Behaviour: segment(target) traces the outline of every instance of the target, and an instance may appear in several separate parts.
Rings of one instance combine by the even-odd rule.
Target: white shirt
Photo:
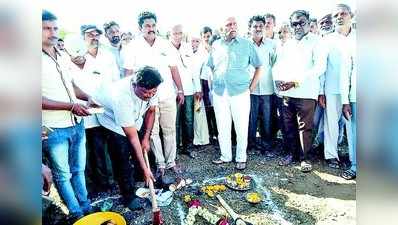
[[[96,58],[90,54],[87,54],[84,56],[86,60],[83,69],[81,69],[76,66],[76,73],[74,73],[74,80],[75,84],[85,92],[91,96],[94,94],[97,89],[106,84],[120,79],[118,67],[112,53],[107,50],[108,49],[100,48],[99,47]],[[89,128],[100,126],[100,125],[95,114],[90,116],[84,117],[84,124],[86,129]]]
[[[122,58],[124,59],[124,64],[123,68],[135,71],[144,66],[151,66],[157,69],[163,78],[163,82],[159,85],[158,90],[158,96],[160,101],[166,99],[176,96],[176,90],[170,69],[170,66],[176,66],[175,58],[172,53],[168,42],[160,37],[156,37],[154,44],[151,47],[148,43],[142,36],[139,36],[121,51]]]
[[[194,68],[195,64],[194,59],[192,48],[191,46],[183,42],[178,50],[170,41],[169,45],[172,53],[175,58],[180,76],[185,96],[192,95],[196,92],[200,92],[201,88],[200,87],[199,75],[193,73],[197,73],[196,68]]]
[[[43,52],[42,53],[42,96],[50,100],[58,101],[63,102],[77,102],[77,100],[72,83],[73,79],[72,73],[72,69],[74,65],[71,61],[69,56],[62,52],[57,51],[57,64],[50,56]],[[81,118],[73,115],[71,111],[67,110],[42,110],[42,125],[55,128],[64,128],[76,125],[75,124],[74,117],[76,117],[78,122],[80,122]],[[57,67],[58,62],[59,68],[59,72]]]
[[[344,51],[342,55],[342,62],[340,80],[340,84],[339,84],[341,96],[342,104],[349,104],[349,102],[356,102],[356,80],[357,70],[356,47],[356,34],[354,29],[352,29],[348,36],[339,35],[345,37],[343,44],[344,44]]]
[[[311,33],[309,33],[299,41],[295,39],[287,40],[283,47],[278,47],[277,52],[277,57],[273,72],[274,81],[278,80],[285,81],[293,81],[298,82],[298,88],[292,88],[286,91],[279,91],[278,94],[283,96],[299,98],[317,99],[320,92],[320,76],[325,72],[326,66],[326,52],[318,37]]]
[[[272,69],[276,53],[276,42],[271,39],[263,38],[259,47],[253,40],[253,44],[259,55],[263,63],[261,69],[260,78],[257,83],[255,90],[250,94],[257,95],[271,95],[274,93],[274,89],[272,73]],[[255,68],[253,66],[249,66],[249,73],[254,75]]]
[[[346,80],[344,81],[349,82],[349,77],[352,69],[352,65],[351,56],[354,54],[355,50],[356,35],[354,31],[347,36],[340,34],[337,31],[324,37],[324,45],[328,48],[327,63],[327,68],[325,74],[325,85],[324,83],[325,90],[325,94],[342,94],[341,79]]]
[[[125,136],[122,127],[133,127],[138,130],[140,130],[143,123],[144,116],[149,107],[157,105],[158,103],[156,95],[148,101],[144,101],[135,95],[135,93],[132,84],[133,77],[127,77],[117,81],[103,86],[97,90],[93,97],[94,101],[95,101],[105,108],[105,112],[102,114],[98,114],[98,120],[101,125],[110,130],[121,135]]]

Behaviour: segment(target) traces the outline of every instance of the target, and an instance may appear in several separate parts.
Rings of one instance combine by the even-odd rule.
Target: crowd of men
[[[324,159],[331,168],[341,167],[338,152],[338,146],[346,129],[351,167],[340,174],[344,179],[354,179],[356,175],[356,63],[355,46],[356,34],[352,24],[353,13],[348,5],[337,4],[331,13],[318,20],[311,17],[306,10],[293,11],[288,21],[275,31],[276,18],[273,14],[255,15],[248,20],[249,33],[243,37],[238,35],[236,18],[227,17],[221,31],[215,31],[206,26],[200,31],[200,35],[190,34],[187,43],[183,25],[177,24],[170,29],[168,40],[159,36],[157,30],[157,16],[152,12],[141,12],[138,17],[140,34],[133,38],[126,33],[123,38],[117,22],[112,21],[104,24],[103,29],[91,24],[81,25],[81,34],[88,51],[78,55],[71,54],[58,36],[57,17],[49,11],[42,11],[42,125],[48,132],[43,143],[43,151],[48,157],[56,188],[69,210],[72,219],[77,219],[92,211],[86,187],[86,176],[99,192],[109,190],[112,186],[110,177],[114,176],[125,204],[130,210],[140,209],[142,203],[134,194],[136,180],[150,181],[163,178],[166,173],[181,174],[182,169],[176,162],[177,153],[196,158],[195,146],[211,144],[219,146],[220,156],[212,161],[216,165],[234,162],[237,170],[244,170],[247,165],[247,151],[259,150],[266,156],[273,157],[277,137],[282,135],[284,157],[279,162],[279,166],[287,166],[298,160],[302,172],[312,171],[312,164],[308,156],[309,151],[324,143]],[[144,159],[145,153],[151,153],[156,164],[156,174],[147,166]],[[100,44],[99,39],[104,34],[108,42]],[[235,160],[232,156],[232,145],[236,145]],[[102,113],[96,113],[95,109],[103,109]]]

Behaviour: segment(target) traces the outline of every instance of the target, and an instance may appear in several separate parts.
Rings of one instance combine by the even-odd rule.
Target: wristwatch
[[[184,93],[183,90],[178,90],[177,93],[179,94],[183,94]]]

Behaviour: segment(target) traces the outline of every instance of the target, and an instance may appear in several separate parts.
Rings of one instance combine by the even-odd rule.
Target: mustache
[[[155,34],[155,31],[149,31],[148,34],[152,34],[151,33]]]

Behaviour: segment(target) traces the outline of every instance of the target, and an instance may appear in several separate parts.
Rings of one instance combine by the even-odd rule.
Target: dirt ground
[[[313,171],[309,173],[301,173],[298,164],[282,167],[277,164],[281,157],[278,146],[274,151],[277,155],[272,158],[266,157],[255,151],[248,153],[247,169],[242,172],[252,176],[255,184],[253,189],[265,196],[265,200],[259,204],[253,205],[245,201],[246,192],[235,191],[230,189],[221,193],[221,195],[235,211],[249,220],[253,218],[261,219],[256,224],[304,224],[309,225],[338,224],[347,225],[356,224],[356,182],[343,180],[339,175],[343,169],[332,169],[327,167],[320,154],[312,156],[313,166]],[[215,166],[210,162],[219,155],[218,147],[209,145],[200,148],[197,159],[191,159],[184,155],[179,156],[178,162],[184,169],[184,177],[193,179],[193,184],[174,193],[172,204],[160,208],[166,225],[181,224],[187,213],[188,209],[182,199],[185,194],[197,193],[202,185],[222,183],[225,176],[237,172],[233,163],[220,166]],[[110,210],[121,213],[130,225],[137,224],[150,224],[152,214],[150,208],[133,212],[120,204],[120,196],[117,189],[109,193],[103,193],[92,199],[93,205],[101,206],[106,198],[114,203]],[[65,219],[67,210],[60,200],[54,187],[50,196],[52,203],[43,212],[43,224],[66,224]],[[203,206],[213,213],[219,204],[216,198],[210,198],[204,194],[198,196]],[[347,162],[347,153],[346,146],[342,146],[339,151],[343,162]],[[204,220],[197,216],[196,225],[209,224]]]

